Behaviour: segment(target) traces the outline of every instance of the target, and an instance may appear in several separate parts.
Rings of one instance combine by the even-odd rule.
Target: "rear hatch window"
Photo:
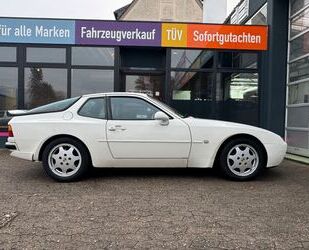
[[[42,106],[32,109],[25,113],[25,115],[36,114],[44,113],[59,112],[63,111],[67,109],[80,99],[80,97],[76,97],[72,98],[55,102]]]

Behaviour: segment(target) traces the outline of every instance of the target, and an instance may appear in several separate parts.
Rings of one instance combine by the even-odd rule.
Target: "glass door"
[[[160,74],[142,73],[127,73],[123,75],[124,84],[126,93],[127,92],[132,92],[143,93],[155,98],[160,99],[158,100],[164,101],[163,85],[164,81],[164,75]]]

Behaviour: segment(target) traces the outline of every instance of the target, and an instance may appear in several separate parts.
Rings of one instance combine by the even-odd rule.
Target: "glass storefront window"
[[[224,76],[224,99],[225,101],[229,100],[233,100],[247,102],[257,103],[258,101],[258,75],[254,73],[225,73]]]
[[[266,4],[245,24],[249,25],[267,25],[267,4]]]
[[[100,47],[72,47],[72,65],[88,66],[114,66],[114,48]]]
[[[246,69],[244,68],[256,69],[257,67],[258,56],[257,53],[241,52],[220,52],[219,55],[219,65],[217,66],[224,68],[230,68],[239,69],[239,68]]]
[[[287,125],[288,127],[309,128],[309,106],[301,106],[297,107],[288,107],[288,114]]]
[[[295,36],[305,30],[309,29],[309,9],[306,9],[306,10],[299,15],[298,15],[291,20],[290,25],[290,36],[291,38]]]
[[[288,98],[286,132],[286,138],[288,145],[288,152],[309,157],[309,109],[309,57],[307,56],[309,53],[309,20],[308,22],[309,14],[309,0],[290,0],[291,7],[291,11],[290,15],[294,17],[290,21],[290,35],[292,39],[290,42],[289,51],[289,59],[294,61],[288,64],[289,69],[288,86]],[[299,13],[296,16],[295,13]],[[303,34],[299,36],[303,31]]]
[[[136,92],[148,94],[150,96],[155,97],[159,99],[163,96],[162,87],[162,76],[160,75],[126,75],[125,78],[126,91],[129,92]]]
[[[220,84],[222,90],[222,98],[218,97],[219,109],[218,113],[220,119],[234,122],[239,122],[243,123],[257,126],[259,123],[259,98],[258,77],[258,73],[235,73],[232,72],[228,73],[224,73],[218,74],[217,79],[218,80],[217,84]]]
[[[308,149],[309,147],[309,132],[307,131],[303,131],[287,130],[287,138],[288,146],[291,147],[306,149]],[[309,157],[309,154],[308,155]]]
[[[98,93],[103,92],[110,92],[114,91],[114,71],[112,70],[85,69],[84,69],[72,69],[72,77],[71,92],[72,97],[88,94]]]
[[[309,103],[309,79],[308,81],[298,84],[294,84],[289,86],[289,90],[288,103],[289,105],[294,104],[300,104]]]
[[[66,49],[64,48],[42,48],[28,47],[27,50],[27,54],[26,59],[27,57],[27,62],[38,63],[65,63],[66,61]]]
[[[302,9],[307,5],[309,5],[309,0],[291,0],[291,16],[295,14],[297,12]]]
[[[42,68],[25,68],[25,109],[31,109],[49,103],[67,98],[67,69]]]
[[[0,111],[8,110],[17,108],[17,98],[18,78],[18,69],[14,67],[0,67]]]
[[[172,100],[181,100],[204,101],[212,101],[212,94],[213,74],[211,73],[195,72],[173,71],[171,74],[172,96]]]
[[[211,68],[213,65],[213,59],[212,55],[213,54],[208,51],[196,50],[187,50],[175,49],[171,51],[171,67],[173,68],[194,69],[207,68]]]
[[[290,71],[289,72],[289,81],[292,82],[298,81],[304,79],[309,78],[309,57],[306,57],[290,64],[289,67]]]
[[[0,62],[16,62],[16,47],[4,47],[0,46]]]
[[[295,39],[290,42],[290,60],[293,60],[299,57],[309,53],[309,32],[308,32]]]

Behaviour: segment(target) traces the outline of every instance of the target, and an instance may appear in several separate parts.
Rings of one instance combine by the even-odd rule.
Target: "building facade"
[[[304,0],[260,1],[245,0],[240,2],[228,19],[228,23],[268,24],[270,28],[269,50],[262,55],[261,63],[265,70],[263,77],[266,98],[278,99],[277,103],[271,102],[273,106],[266,107],[267,101],[262,104],[266,109],[277,111],[278,112],[265,112],[265,114],[274,114],[265,127],[272,130],[276,123],[284,129],[285,138],[288,144],[288,152],[305,157],[309,157],[309,70],[308,62],[309,58],[309,1]],[[250,13],[253,8],[256,15]],[[268,119],[263,114],[262,119]],[[285,103],[285,110],[283,110],[283,103]],[[260,10],[256,11],[257,7]]]
[[[203,3],[199,0],[155,0],[133,0],[131,4],[127,5],[120,9],[115,11],[115,16],[116,20],[123,21],[151,21],[174,22],[192,22],[201,23],[203,18]],[[178,7],[181,6],[181,8]]]
[[[289,41],[288,52],[287,97],[287,109],[286,132],[289,148],[289,152],[309,157],[309,20],[309,1],[294,0],[290,2],[289,19]]]

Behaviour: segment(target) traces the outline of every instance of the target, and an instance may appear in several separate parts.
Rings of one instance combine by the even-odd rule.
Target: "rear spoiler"
[[[26,110],[9,110],[7,111],[8,115],[13,116],[19,116],[23,115],[28,111]]]

